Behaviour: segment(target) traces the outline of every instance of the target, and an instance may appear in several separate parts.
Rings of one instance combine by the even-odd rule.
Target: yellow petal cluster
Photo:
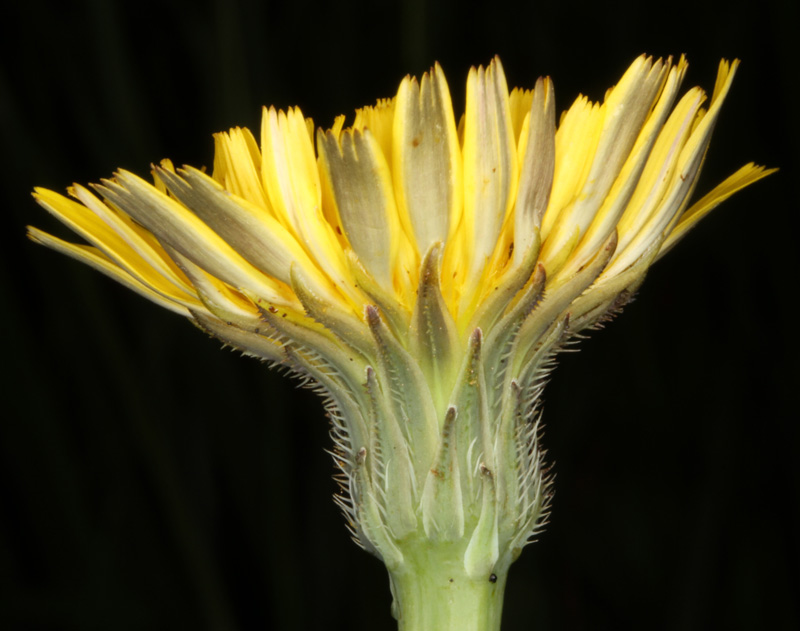
[[[256,315],[259,304],[304,311],[291,285],[291,269],[297,268],[317,295],[363,320],[363,305],[375,302],[359,285],[359,275],[366,273],[403,319],[411,318],[422,260],[433,244],[441,243],[442,293],[460,332],[464,334],[477,309],[500,279],[521,265],[526,251],[536,242],[551,288],[567,280],[592,259],[615,231],[616,248],[596,285],[611,282],[646,256],[652,262],[720,201],[771,172],[748,164],[693,206],[688,203],[721,106],[729,90],[738,62],[721,62],[716,87],[706,111],[704,91],[694,87],[677,99],[687,63],[641,56],[598,104],[581,96],[555,121],[555,92],[550,79],[540,79],[532,90],[509,90],[499,58],[468,73],[466,110],[458,126],[445,76],[438,64],[419,80],[407,76],[394,97],[357,111],[353,126],[345,129],[342,116],[329,131],[317,130],[297,107],[284,112],[265,107],[259,142],[247,128],[216,134],[212,176],[188,166],[176,171],[167,160],[154,169],[152,184],[124,170],[90,190],[76,184],[69,192],[71,198],[37,188],[36,200],[94,247],[70,244],[32,228],[32,238],[88,263],[154,301],[181,314],[215,315],[198,283],[214,291],[225,309]]]

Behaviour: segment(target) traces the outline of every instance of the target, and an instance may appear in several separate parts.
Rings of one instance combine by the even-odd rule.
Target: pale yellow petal
[[[514,235],[514,261],[518,264],[522,261],[530,245],[539,238],[538,231],[544,213],[548,203],[553,182],[555,159],[555,98],[552,84],[549,79],[538,79],[530,103],[530,111],[523,129],[524,135],[520,140],[520,163],[519,188],[516,201]]]
[[[70,194],[90,210],[115,232],[143,261],[144,265],[139,264],[138,260],[126,264],[121,256],[115,256],[107,247],[96,242],[90,233],[83,233],[84,238],[98,246],[108,255],[131,273],[138,274],[137,268],[145,268],[149,274],[151,267],[153,273],[172,284],[179,295],[193,296],[195,292],[189,281],[152,234],[137,224],[126,215],[113,210],[80,184],[69,189]],[[143,281],[153,285],[155,279],[149,278]]]
[[[619,239],[617,254],[623,251],[655,211],[663,199],[673,180],[680,152],[690,135],[693,122],[705,97],[701,88],[692,88],[681,99],[669,117],[653,147],[639,181],[631,199],[617,224]]]
[[[228,132],[215,134],[215,161],[213,177],[228,191],[265,210],[271,210],[266,193],[263,188],[260,174],[262,158],[255,140],[251,132],[247,129],[233,128]]]
[[[303,247],[306,253],[337,287],[345,293],[351,293],[352,282],[347,271],[344,255],[333,228],[324,216],[317,161],[309,132],[309,123],[297,107],[286,112],[265,108],[262,124],[262,180],[270,201],[279,221],[292,233]]]
[[[168,190],[184,205],[191,210],[242,257],[264,274],[285,284],[284,288],[273,281],[276,290],[282,294],[285,300],[290,299],[290,269],[292,264],[301,265],[315,284],[315,290],[330,299],[336,300],[337,293],[331,284],[318,269],[292,235],[275,219],[264,210],[224,190],[219,183],[202,172],[191,167],[187,167],[176,174],[161,171],[160,176],[165,180]]]
[[[38,203],[75,232],[94,245],[104,254],[104,259],[112,261],[124,271],[144,285],[163,295],[192,304],[197,302],[193,289],[168,266],[160,255],[122,226],[126,239],[114,229],[120,226],[110,225],[90,208],[49,190],[37,188],[34,197]],[[81,192],[81,196],[93,207],[102,207],[109,211],[101,202],[89,194]],[[129,241],[133,242],[136,247],[132,247]]]
[[[703,218],[721,203],[728,199],[731,195],[761,179],[777,171],[777,169],[770,169],[750,163],[738,170],[717,186],[710,192],[692,205],[689,209],[684,212],[679,221],[661,246],[656,260],[665,254],[692,228]]]
[[[521,140],[521,136],[525,122],[531,111],[531,104],[534,97],[534,90],[515,88],[511,90],[509,97],[509,106],[510,116],[515,140],[518,144]]]
[[[264,108],[262,123],[262,166],[261,173],[263,185],[278,219],[301,240],[305,240],[308,229],[306,214],[319,206],[319,184],[316,161],[311,141],[308,136],[305,119],[299,109],[291,109],[287,112]]]
[[[637,138],[666,77],[666,69],[661,59],[653,64],[652,59],[640,55],[628,69],[615,87],[608,91],[604,102],[599,111],[602,116],[597,144],[589,158],[591,166],[573,201],[561,211],[546,241],[542,256],[552,277],[558,270],[553,267],[552,260],[556,255],[564,256],[562,250],[566,243],[573,240],[576,229],[579,235],[583,235],[593,220],[620,172]]]
[[[209,274],[176,251],[171,253],[191,280],[208,311],[227,322],[248,329],[258,328],[261,322],[259,307],[245,295],[235,290],[226,284]],[[289,302],[295,308],[300,308],[299,302],[292,297]]]
[[[422,256],[434,242],[446,242],[461,206],[461,159],[449,89],[441,68],[437,64],[429,73],[425,73],[419,83],[414,79],[407,77],[402,81],[396,98],[393,128],[392,167],[395,193],[400,220],[406,233],[413,236],[418,255]]]
[[[39,243],[88,265],[158,305],[185,317],[190,317],[190,311],[184,303],[155,291],[126,272],[96,248],[88,246],[69,243],[32,227],[28,227],[28,235],[34,242]],[[192,309],[205,310],[199,300],[192,305]]]
[[[344,127],[347,118],[343,115],[339,115],[334,118],[334,123],[329,131],[335,135],[338,138],[342,131]]]
[[[572,221],[583,232],[594,217],[597,210],[611,188],[632,148],[666,76],[666,69],[661,59],[653,64],[651,59],[643,56],[636,60],[623,76],[619,83],[609,93],[603,105],[604,118],[599,141],[594,155],[591,169],[572,210]]]
[[[342,228],[350,245],[367,271],[387,290],[392,288],[392,274],[401,231],[394,200],[389,167],[379,146],[369,129],[345,131],[338,140],[333,134],[319,133],[318,140],[321,173],[329,182]]]
[[[495,250],[502,227],[513,205],[518,177],[518,167],[516,149],[509,109],[509,95],[504,73],[498,58],[486,68],[471,69],[468,78],[464,133],[464,213],[461,224],[468,249],[469,263],[467,295],[472,293],[471,287],[478,281],[484,268]]]
[[[718,80],[718,86],[708,111],[694,126],[691,134],[680,152],[670,185],[659,205],[652,214],[648,221],[641,229],[617,255],[611,266],[614,271],[621,271],[635,260],[654,243],[664,239],[687,201],[696,184],[696,178],[701,166],[722,104],[729,90],[738,64],[737,60],[730,65],[723,61],[720,66],[719,74],[723,77],[722,81]]]
[[[603,114],[599,105],[591,102],[585,97],[581,95],[562,116],[555,137],[555,161],[553,185],[548,206],[542,219],[541,230],[544,243],[560,215],[575,199],[588,175],[594,153],[598,144],[603,120]]]
[[[682,56],[677,65],[670,69],[658,99],[640,133],[618,177],[586,233],[568,262],[572,271],[580,268],[590,259],[613,230],[631,200],[655,142],[669,114],[686,71],[687,64]]]
[[[395,99],[380,99],[375,106],[369,106],[357,109],[353,128],[359,130],[369,129],[382,151],[387,163],[391,163],[392,157],[393,129],[394,123]]]
[[[121,170],[114,181],[107,181],[95,188],[104,198],[129,214],[164,242],[216,277],[237,288],[246,288],[253,293],[269,301],[282,301],[281,292],[275,287],[275,281],[257,270],[194,214],[188,209],[134,174]]]

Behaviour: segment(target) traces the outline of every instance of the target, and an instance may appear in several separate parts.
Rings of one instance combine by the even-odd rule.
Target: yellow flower
[[[696,86],[677,98],[687,62],[638,57],[600,104],[580,96],[557,121],[553,84],[540,78],[533,89],[509,91],[499,58],[468,73],[465,114],[457,120],[444,74],[438,64],[419,80],[405,77],[395,97],[358,110],[349,128],[339,116],[330,130],[319,130],[297,109],[264,109],[259,140],[247,128],[216,134],[213,173],[164,161],[153,169],[153,184],[125,170],[89,189],[75,184],[67,196],[37,188],[35,200],[92,245],[74,245],[31,227],[30,238],[89,264],[248,354],[288,367],[320,389],[333,422],[343,507],[356,540],[387,563],[404,628],[434,628],[480,604],[491,625],[500,623],[497,600],[510,564],[544,520],[549,496],[536,427],[539,396],[554,355],[567,339],[618,311],[640,284],[649,266],[720,202],[772,171],[748,163],[693,205],[689,204],[716,120],[739,62],[722,61],[711,100]],[[430,594],[450,587],[455,578],[477,590],[445,599],[449,613],[414,614]]]

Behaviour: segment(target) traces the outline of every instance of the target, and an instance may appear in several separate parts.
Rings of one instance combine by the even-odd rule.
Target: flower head
[[[438,64],[419,80],[405,77],[395,97],[358,110],[350,128],[340,116],[329,130],[317,130],[299,109],[264,109],[259,141],[247,128],[216,134],[213,173],[164,161],[153,169],[152,184],[125,170],[89,189],[75,184],[67,196],[37,188],[37,201],[92,245],[74,245],[31,227],[31,238],[93,266],[242,351],[293,370],[324,394],[331,418],[343,493],[339,498],[356,538],[399,575],[435,542],[456,550],[466,577],[501,575],[542,522],[549,498],[537,431],[537,402],[554,355],[567,339],[618,311],[642,281],[649,266],[722,200],[771,172],[749,163],[692,205],[688,205],[720,110],[738,63],[722,62],[710,102],[699,87],[678,96],[687,63],[638,57],[600,104],[580,96],[558,120],[551,80],[539,79],[532,90],[509,90],[499,59],[468,73],[465,114],[457,120],[444,74]]]

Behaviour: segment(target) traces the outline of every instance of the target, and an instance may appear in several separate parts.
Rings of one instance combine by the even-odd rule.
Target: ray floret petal
[[[458,123],[444,74],[438,63],[420,78],[403,78],[396,96],[358,110],[350,128],[340,116],[329,130],[317,130],[299,109],[264,108],[259,138],[241,127],[216,135],[212,174],[189,166],[177,169],[167,160],[153,166],[150,182],[124,170],[88,189],[76,184],[65,195],[36,188],[35,200],[90,245],[73,244],[30,227],[31,239],[86,263],[160,305],[186,317],[227,344],[290,371],[321,394],[332,423],[333,455],[341,491],[336,497],[356,542],[383,560],[389,570],[400,629],[499,629],[503,587],[509,566],[546,522],[551,494],[550,478],[539,441],[540,396],[555,356],[570,339],[616,314],[641,284],[649,267],[721,201],[774,171],[748,163],[694,204],[690,203],[717,119],[739,63],[722,61],[710,103],[699,87],[679,95],[687,62],[638,57],[600,103],[581,96],[557,119],[553,82],[543,77],[530,89],[509,90],[499,58],[468,72],[465,113]]]

